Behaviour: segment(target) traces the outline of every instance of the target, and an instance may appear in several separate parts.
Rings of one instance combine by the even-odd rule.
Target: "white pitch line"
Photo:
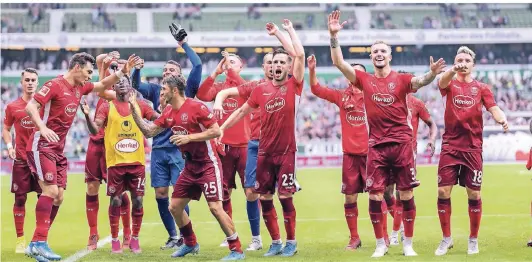
[[[298,218],[295,222],[326,222],[331,221],[329,222],[340,221],[345,221],[345,218]],[[530,216],[530,214],[485,214],[481,216],[484,217],[519,217]],[[194,221],[194,224],[218,224],[218,221]],[[162,225],[162,222],[143,222],[142,225]],[[438,216],[416,216],[416,219],[421,219],[438,218]],[[249,223],[249,220],[237,220],[233,223]],[[368,216],[363,218],[359,218],[358,220],[369,220]],[[469,217],[464,215],[462,216],[452,216],[455,217]]]
[[[63,261],[67,262],[74,262],[93,252],[93,250],[89,250],[86,248],[83,249],[70,256]],[[105,238],[97,242],[97,248],[101,248],[111,242],[112,238],[110,235]],[[122,236],[123,234],[123,230],[119,231],[119,236]]]

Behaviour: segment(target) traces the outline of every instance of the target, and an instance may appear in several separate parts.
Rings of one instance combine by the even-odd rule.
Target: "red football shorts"
[[[440,187],[458,184],[461,186],[469,188],[473,190],[480,191],[482,182],[483,174],[482,167],[483,169],[483,163],[482,152],[467,152],[459,151],[447,148],[443,148],[441,152],[438,170],[438,186]]]
[[[245,170],[247,158],[247,147],[233,147],[226,145],[225,148],[225,156],[220,155],[221,162],[223,171],[223,178],[224,188],[227,189],[231,188],[236,189],[236,173],[238,172],[240,179],[242,187],[244,187],[244,180]],[[224,192],[224,200],[229,199],[228,192]]]
[[[126,191],[130,191],[132,195],[139,196],[144,196],[145,192],[145,166],[141,165],[126,165],[124,166],[113,166],[108,168],[107,195],[110,196],[117,196],[121,194]]]
[[[352,195],[358,193],[363,193],[365,188],[366,182],[366,167],[367,155],[354,155],[343,153],[342,174],[342,186],[341,193],[348,195]]]
[[[62,154],[58,154],[51,152],[29,151],[27,152],[28,160],[28,164],[33,175],[38,179],[48,184],[55,185],[62,188],[66,190],[67,180],[67,169],[68,165],[67,158]]]
[[[11,192],[17,194],[25,194],[31,192],[35,192],[40,193],[42,192],[37,179],[32,173],[26,161],[15,160],[13,164],[13,170],[11,178]]]
[[[99,142],[94,142],[93,140],[89,140],[86,157],[85,170],[85,182],[92,182],[97,181],[101,182],[107,180],[107,173],[105,153],[105,147],[103,141]]]
[[[194,200],[200,200],[202,193],[205,197],[207,202],[223,201],[223,188],[221,164],[219,160],[215,163],[211,162],[201,162],[185,161],[185,167],[178,178],[173,190],[172,198],[188,198]]]
[[[257,176],[255,188],[255,192],[261,194],[274,194],[277,188],[279,194],[292,194],[298,191],[298,185],[295,172],[295,152],[290,152],[283,155],[273,155],[259,154],[257,160],[257,170],[256,172]]]

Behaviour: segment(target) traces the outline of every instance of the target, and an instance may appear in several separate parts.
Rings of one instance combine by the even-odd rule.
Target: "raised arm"
[[[201,80],[202,70],[202,63],[200,58],[192,48],[188,45],[189,44],[185,42],[181,45],[192,64],[192,68],[189,74],[187,79],[187,83],[185,91],[185,95],[188,97],[193,98],[195,97],[198,91]]]
[[[330,35],[330,46],[332,61],[333,63],[351,83],[356,83],[356,76],[355,72],[349,63],[344,60],[340,45],[338,39],[338,33],[348,21],[345,21],[340,24],[339,21],[340,15],[340,11],[337,10],[328,15],[328,28]]]
[[[82,101],[84,102],[80,103],[80,107],[85,117],[85,118],[89,131],[92,135],[96,135],[98,133],[99,129],[99,128],[96,124],[90,117],[90,111],[89,107],[86,102],[87,101]]]
[[[250,105],[246,102],[243,106],[233,112],[220,128],[222,132],[226,129],[230,128],[240,121],[243,118],[250,113],[253,109]]]
[[[455,64],[455,65],[443,73],[439,80],[438,85],[440,89],[446,89],[456,74],[458,72],[467,68],[466,64],[464,63]]]
[[[277,25],[273,23],[267,23],[266,26],[266,31],[267,29],[269,35],[273,36],[277,36],[276,37],[282,45],[285,50],[289,53],[289,55],[293,57],[296,56],[292,41],[285,36],[279,29]]]
[[[157,93],[158,93],[156,89],[159,88],[160,90],[160,86],[155,84],[141,82],[141,77],[140,72],[144,65],[144,61],[142,60],[133,70],[131,79],[132,85],[133,88],[141,93],[144,98],[153,101],[153,97],[152,96]]]
[[[444,72],[445,66],[445,61],[441,58],[437,61],[435,63],[432,56],[430,56],[430,71],[425,74],[421,76],[413,77],[411,80],[412,90],[416,90],[429,84],[435,79],[437,75],[443,72]]]
[[[293,76],[298,82],[302,82],[304,77],[305,65],[305,54],[304,49],[300,40],[295,30],[291,21],[284,18],[283,27],[288,32],[292,42],[295,53],[293,57],[294,58],[293,67]]]
[[[333,103],[335,102],[335,91],[326,87],[321,86],[318,80],[316,73],[316,64],[317,66],[316,60],[314,55],[312,55],[307,58],[307,62],[309,70],[309,74],[310,82],[311,92],[318,97],[326,100]]]
[[[130,100],[129,103],[133,118],[135,122],[143,134],[146,138],[150,138],[155,136],[159,134],[165,130],[165,128],[163,128],[157,125],[152,122],[146,122],[143,118],[141,113],[138,108],[137,104],[134,98],[131,98],[135,96],[130,96]]]
[[[223,73],[223,65],[225,62],[225,58],[223,58],[219,63],[217,67],[201,84],[196,95],[198,99],[206,102],[210,102],[214,100],[216,96],[217,91],[215,85],[216,85],[215,81],[216,77],[222,73]]]
[[[101,93],[106,91],[106,89],[107,89],[119,81],[120,78],[124,75],[129,73],[132,68],[133,68],[143,60],[139,57],[133,54],[129,58],[126,64],[122,69],[122,70],[110,75],[103,79],[100,79],[100,81],[94,83],[94,87],[93,92]]]

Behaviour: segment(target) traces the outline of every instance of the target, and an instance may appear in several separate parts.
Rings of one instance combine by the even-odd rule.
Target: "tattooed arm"
[[[141,114],[138,110],[136,106],[131,101],[129,102],[132,113],[133,118],[135,122],[139,128],[146,138],[150,138],[155,136],[159,134],[165,130],[165,128],[160,127],[156,125],[152,122],[145,122]]]
[[[430,58],[430,71],[422,76],[414,77],[411,79],[412,89],[416,90],[429,84],[435,79],[437,75],[443,72],[444,72],[445,66],[445,62],[441,57],[438,61],[434,62],[432,55]]]

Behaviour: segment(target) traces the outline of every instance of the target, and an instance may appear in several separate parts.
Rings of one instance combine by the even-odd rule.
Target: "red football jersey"
[[[291,77],[286,83],[280,86],[275,86],[273,82],[269,81],[257,86],[252,92],[250,97],[247,102],[251,108],[261,108],[261,132],[259,147],[259,154],[280,155],[297,151],[295,135],[295,125],[296,111],[302,91],[303,85],[303,81],[298,83],[295,77]]]
[[[260,108],[255,108],[250,114],[251,140],[258,140],[260,137],[260,127],[261,123],[260,119],[261,115],[261,111]],[[246,100],[250,97],[252,92],[258,85],[270,80],[263,79],[254,81],[250,81],[246,83],[239,86],[238,89],[239,94],[242,98]]]
[[[413,138],[414,148],[417,148],[417,134],[419,123],[419,119],[421,119],[426,122],[430,119],[430,114],[424,103],[424,102],[417,98],[412,94],[407,95],[407,102],[411,117],[411,124],[413,128]]]
[[[228,70],[227,77],[225,82],[217,82],[210,76],[205,79],[200,86],[197,93],[197,98],[203,101],[208,102],[214,101],[219,91],[226,89],[239,86],[246,81],[232,70]],[[250,119],[247,115],[242,122],[240,121],[232,127],[224,131],[224,135],[222,139],[222,143],[237,147],[246,147],[250,137],[250,130],[249,123]],[[229,117],[232,113],[240,107],[247,101],[238,95],[233,97],[229,97],[223,101],[223,107],[224,111],[222,119],[217,120],[220,127]]]
[[[413,91],[411,84],[412,74],[400,74],[392,70],[386,78],[378,78],[374,75],[359,70],[355,70],[356,76],[356,83],[352,83],[357,87],[363,90],[364,101],[369,129],[369,139],[368,143],[370,147],[380,144],[392,142],[399,142],[399,143],[412,141],[412,127],[408,119],[407,98],[407,94]]]
[[[21,98],[18,99],[8,104],[5,111],[4,124],[6,127],[10,127],[14,126],[15,132],[15,141],[14,146],[16,153],[16,159],[19,160],[27,161],[26,146],[28,143],[29,138],[34,131],[35,126],[31,119],[25,111],[26,104],[28,103]]]
[[[445,101],[445,112],[444,117],[445,129],[442,138],[442,147],[449,147],[461,151],[482,151],[483,137],[483,120],[482,105],[487,110],[496,105],[493,94],[489,86],[474,79],[471,83],[460,82],[454,78],[446,89],[439,89]]]
[[[342,147],[344,153],[360,155],[366,155],[368,151],[368,134],[366,116],[364,106],[364,98],[362,92],[351,85],[346,89],[341,90],[327,88],[318,84],[311,86],[312,93],[319,97],[337,105],[340,110],[340,115],[342,131]]]
[[[203,132],[217,122],[214,116],[205,105],[200,102],[187,98],[182,106],[177,111],[170,106],[166,107],[159,118],[154,121],[155,125],[165,128],[171,128],[174,134],[185,135]],[[215,149],[214,140],[208,140],[210,141],[193,142],[180,146],[180,150],[185,158],[186,166],[190,161],[197,162],[210,162],[217,161],[216,155],[212,149]]]
[[[30,139],[26,149],[30,151],[53,152],[58,154],[62,154],[64,149],[67,134],[73,122],[80,103],[81,96],[89,94],[94,88],[94,83],[88,82],[82,86],[72,86],[64,79],[62,75],[59,76],[45,83],[41,89],[34,95],[34,99],[41,105],[40,116],[46,126],[53,131],[59,136],[60,141],[56,143],[52,142],[47,142],[45,138],[40,136],[40,131],[36,128]]]

